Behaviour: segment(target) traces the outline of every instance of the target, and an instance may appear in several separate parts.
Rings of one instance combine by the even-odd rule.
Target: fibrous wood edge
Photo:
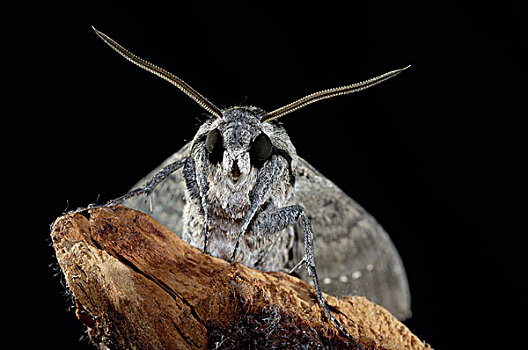
[[[98,348],[125,349],[195,349],[284,348],[322,348],[431,349],[385,309],[361,297],[345,297],[339,299],[325,295],[334,315],[354,338],[349,339],[342,335],[326,317],[316,300],[314,289],[301,280],[281,272],[263,272],[212,257],[189,245],[148,215],[122,206],[92,209],[88,218],[80,214],[68,214],[58,218],[52,226],[51,237],[58,261],[68,286],[75,300],[77,317],[87,328],[91,340]]]

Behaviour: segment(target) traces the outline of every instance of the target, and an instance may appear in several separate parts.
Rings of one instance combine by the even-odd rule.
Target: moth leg
[[[249,194],[251,205],[246,215],[240,231],[237,237],[234,250],[232,254],[231,261],[235,260],[236,253],[243,235],[247,230],[251,223],[258,209],[269,196],[272,189],[279,180],[280,175],[288,165],[287,161],[282,157],[276,156],[272,156],[272,159],[265,164],[259,171],[257,181],[253,189]]]
[[[231,257],[231,261],[235,261],[235,257],[241,241],[241,239],[243,235],[247,230],[258,208],[260,202],[257,200],[253,199],[252,201],[252,205],[248,211],[248,213],[247,213],[241,229],[237,237],[237,238],[233,252]]]
[[[138,188],[134,189],[119,197],[108,201],[106,204],[100,205],[96,205],[92,204],[85,208],[80,208],[71,212],[72,213],[76,213],[85,211],[92,208],[106,207],[114,205],[119,204],[131,198],[139,196],[144,194],[147,195],[147,200],[150,196],[150,195],[157,185],[158,185],[163,181],[175,171],[182,167],[185,163],[187,159],[185,158],[174,162],[168,165],[162,169],[151,178],[145,185]]]
[[[185,164],[186,158],[173,162],[162,169],[151,178],[145,185],[138,188],[130,191],[124,195],[115,199],[108,201],[105,206],[108,206],[118,204],[124,202],[124,201],[137,196],[145,194],[148,200],[150,195],[157,185],[158,185],[162,182],[175,171],[182,167]]]
[[[293,205],[287,207],[279,208],[269,212],[261,214],[256,220],[252,227],[255,232],[260,235],[271,235],[279,232],[291,224],[298,222],[303,230],[305,250],[305,255],[302,260],[298,263],[296,267],[304,264],[308,270],[308,274],[312,277],[318,302],[324,310],[327,316],[337,327],[342,333],[351,339],[350,335],[342,326],[333,315],[323,295],[321,290],[315,265],[313,238],[313,233],[311,225],[303,207],[298,205]]]
[[[207,254],[207,247],[209,235],[211,205],[207,195],[209,188],[209,184],[207,178],[207,173],[204,167],[207,155],[204,144],[196,150],[199,161],[197,165],[195,160],[190,156],[184,167],[183,174],[188,192],[191,198],[199,199],[204,215],[204,239],[203,252]]]

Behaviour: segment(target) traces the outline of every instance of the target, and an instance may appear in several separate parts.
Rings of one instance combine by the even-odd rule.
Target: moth
[[[398,253],[386,232],[375,219],[340,189],[299,156],[286,131],[276,120],[281,117],[317,101],[366,89],[393,77],[407,68],[394,70],[359,83],[316,92],[270,112],[251,106],[220,109],[175,75],[138,57],[101,32],[93,28],[98,36],[115,51],[136,65],[175,85],[208,112],[209,117],[199,128],[194,138],[139,182],[133,190],[105,205],[121,204],[150,213],[162,224],[181,236],[185,241],[211,255],[264,271],[295,271],[302,278],[314,285],[318,301],[328,317],[341,331],[346,332],[332,314],[321,291],[337,296],[353,294],[365,296],[387,308],[398,317],[405,318],[410,315],[410,293],[404,268]]]

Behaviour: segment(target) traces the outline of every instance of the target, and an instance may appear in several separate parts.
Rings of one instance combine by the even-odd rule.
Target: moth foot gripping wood
[[[395,349],[430,349],[385,309],[361,297],[336,298],[325,296],[335,316],[354,338],[348,339],[339,333],[318,305],[313,288],[301,280],[280,272],[262,272],[212,257],[187,244],[148,215],[122,206],[92,209],[88,218],[80,214],[68,214],[57,219],[52,228],[51,236],[58,261],[75,301],[77,318],[86,326],[92,343],[102,349],[268,349],[272,348]]]

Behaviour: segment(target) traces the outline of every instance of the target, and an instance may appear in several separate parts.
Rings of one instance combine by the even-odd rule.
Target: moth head
[[[260,120],[264,112],[256,107],[234,107],[222,111],[222,118],[215,120],[202,132],[203,136],[197,138],[203,140],[209,164],[218,167],[235,182],[246,177],[253,171],[260,169],[271,158],[274,147],[273,143],[274,131],[270,125],[266,125]]]

